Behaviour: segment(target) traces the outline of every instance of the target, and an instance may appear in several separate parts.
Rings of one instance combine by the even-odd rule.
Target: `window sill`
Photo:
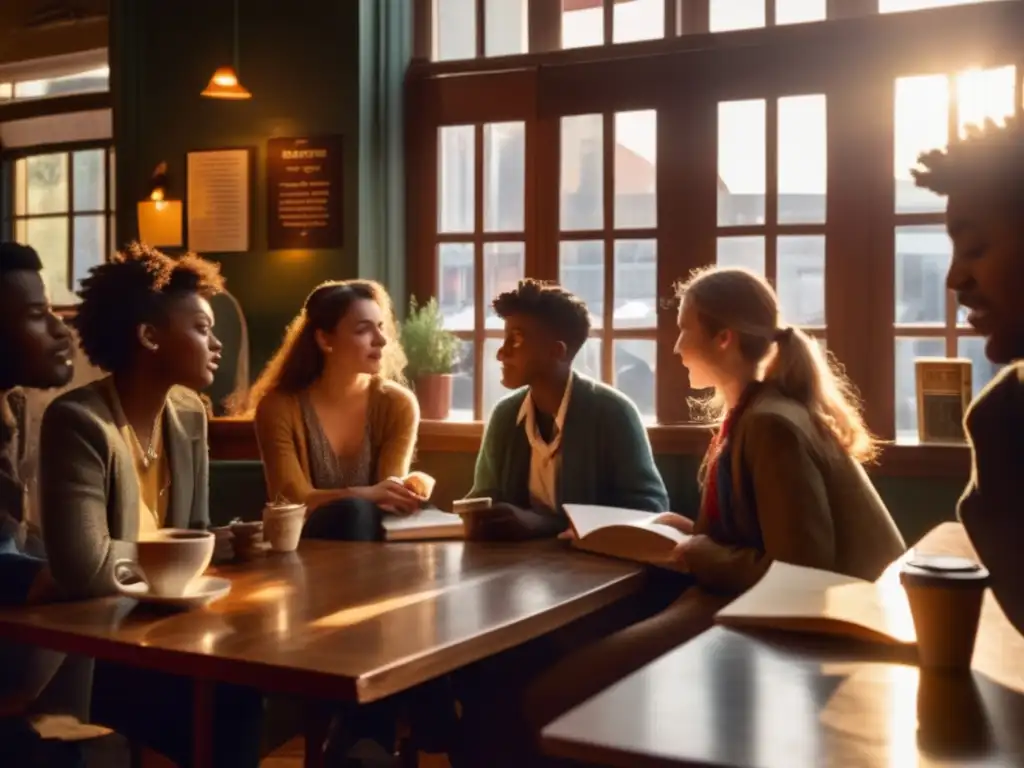
[[[966,482],[970,469],[970,453],[967,445],[930,445],[892,444],[884,447],[878,463],[867,468],[870,473],[884,476],[940,478]],[[479,449],[485,427],[481,422],[422,421],[419,428],[418,447],[419,452],[476,453]],[[258,460],[259,456],[252,422],[246,419],[216,418],[210,421],[209,436],[211,458],[218,460]],[[707,447],[711,430],[701,426],[681,424],[650,426],[648,432],[655,454],[701,456]]]
[[[946,478],[966,481],[970,468],[970,453],[967,444],[901,444],[886,444],[877,463],[868,467],[869,473],[885,476]],[[418,451],[474,453],[479,450],[484,428],[483,422],[422,421],[419,430]],[[654,454],[701,456],[707,448],[710,435],[710,428],[694,425],[680,424],[649,426],[648,433]]]

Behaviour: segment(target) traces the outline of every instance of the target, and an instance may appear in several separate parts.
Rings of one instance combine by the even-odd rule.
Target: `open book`
[[[716,623],[730,627],[778,629],[806,633],[836,635],[885,644],[913,644],[916,638],[905,592],[897,581],[884,579],[874,583],[841,574],[774,561],[761,581],[716,614]]]
[[[420,510],[408,516],[385,515],[382,522],[385,538],[389,541],[402,541],[464,538],[464,528],[462,520],[459,516],[428,507]]]
[[[689,537],[671,526],[653,523],[656,513],[620,508],[566,503],[563,507],[576,536],[575,547],[594,553],[679,570],[671,556],[675,547]]]

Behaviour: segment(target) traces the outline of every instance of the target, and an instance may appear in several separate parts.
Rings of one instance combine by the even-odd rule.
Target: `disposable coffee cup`
[[[269,504],[264,507],[263,514],[263,532],[264,540],[269,543],[271,550],[277,552],[291,552],[297,550],[306,515],[306,504]]]
[[[906,591],[916,633],[919,662],[922,669],[951,670],[966,670],[970,668],[979,622],[984,593],[989,581],[989,571],[976,562],[966,558],[939,556],[917,556],[905,563],[901,570],[900,579]]]

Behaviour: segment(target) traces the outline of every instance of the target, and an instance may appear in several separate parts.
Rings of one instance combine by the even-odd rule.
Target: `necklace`
[[[140,456],[141,462],[144,469],[148,469],[152,463],[156,461],[158,457],[157,444],[161,413],[156,417],[151,431],[149,445],[144,448],[141,443],[133,427],[129,426],[130,433]]]

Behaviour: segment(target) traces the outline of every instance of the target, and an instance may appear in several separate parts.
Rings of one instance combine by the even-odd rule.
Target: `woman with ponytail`
[[[534,733],[570,709],[658,657],[711,627],[715,612],[758,581],[774,559],[874,580],[905,550],[902,537],[862,466],[876,456],[877,444],[863,422],[855,392],[840,371],[832,367],[813,337],[781,322],[777,295],[764,279],[746,270],[712,267],[695,273],[677,289],[679,334],[674,350],[688,370],[691,389],[712,391],[709,397],[692,403],[695,410],[718,427],[700,469],[701,500],[696,521],[674,513],[660,514],[657,520],[692,535],[675,552],[692,579],[688,588],[661,611],[584,647],[558,661],[529,684],[522,709]]]
[[[713,390],[713,396],[699,405],[719,426],[701,467],[702,500],[696,524],[676,514],[663,515],[661,520],[693,535],[676,552],[700,586],[715,592],[736,593],[753,586],[774,559],[873,580],[905,549],[900,533],[861,465],[875,458],[878,445],[863,422],[856,394],[844,375],[832,366],[816,342],[800,329],[782,324],[776,293],[763,278],[743,269],[710,268],[699,272],[679,287],[679,334],[675,350],[688,370],[691,388]]]

